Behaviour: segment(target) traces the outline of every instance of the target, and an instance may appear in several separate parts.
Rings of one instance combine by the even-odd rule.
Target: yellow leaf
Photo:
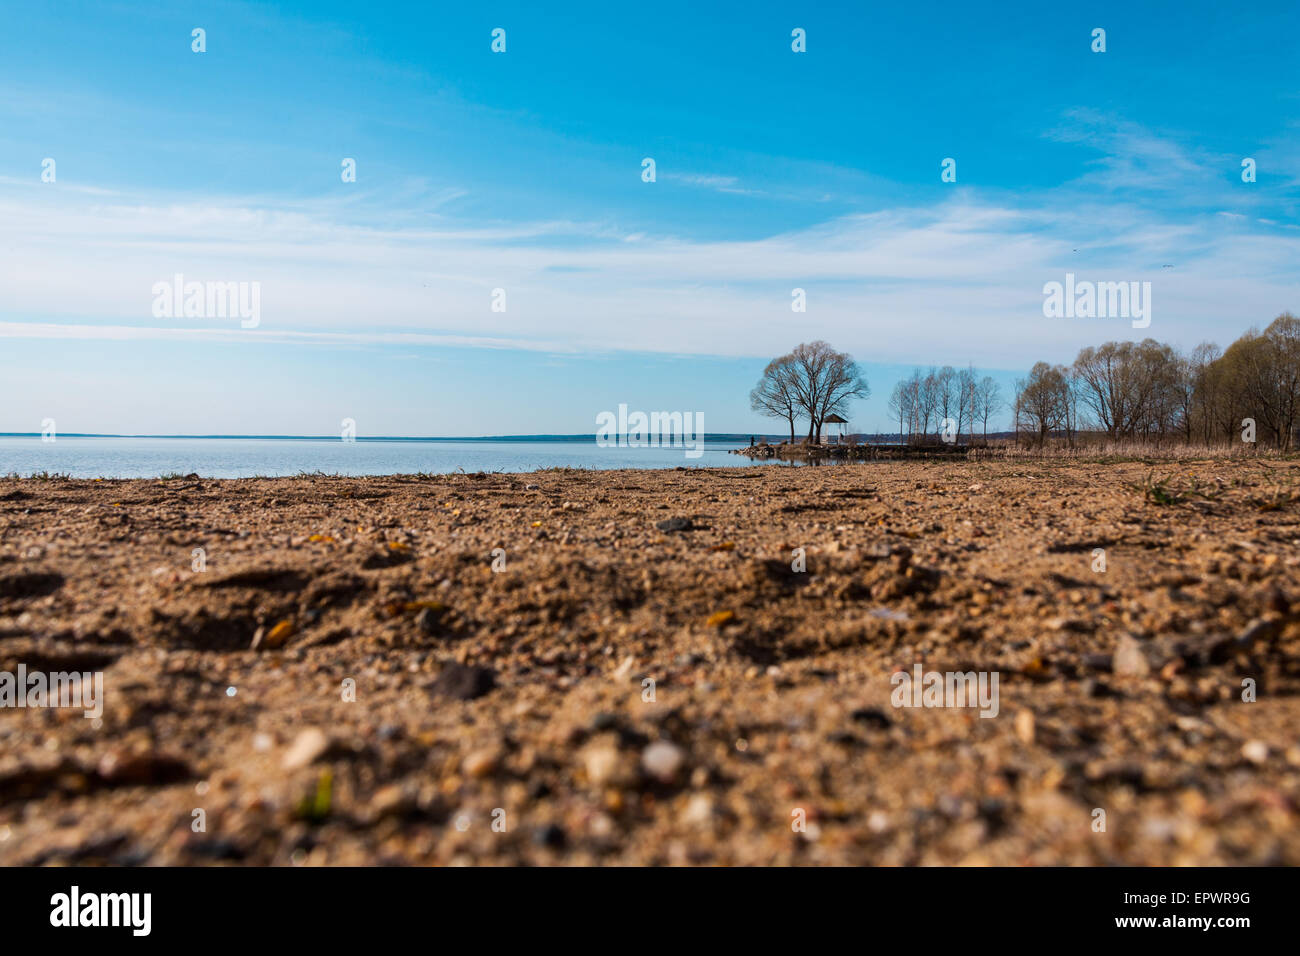
[[[437,601],[413,601],[407,602],[403,605],[403,610],[409,613],[414,613],[421,610],[442,611],[446,610],[446,605]]]
[[[270,648],[279,648],[292,635],[295,629],[294,623],[288,619],[284,619],[275,625],[266,636],[265,641],[266,646]]]
[[[707,624],[714,627],[721,628],[734,619],[735,612],[728,610],[715,612],[708,618]]]

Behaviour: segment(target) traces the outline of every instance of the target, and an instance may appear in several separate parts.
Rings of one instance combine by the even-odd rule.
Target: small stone
[[[680,748],[668,741],[657,741],[646,748],[642,755],[642,766],[650,776],[664,783],[672,782],[685,759]]]
[[[1107,672],[1111,671],[1113,664],[1113,655],[1101,653],[1085,653],[1082,657],[1082,663],[1085,668],[1091,670]]]
[[[1146,677],[1150,671],[1150,666],[1141,645],[1131,635],[1122,634],[1118,640],[1112,661],[1113,672],[1119,677]]]
[[[533,840],[536,845],[557,849],[563,848],[567,841],[567,836],[563,828],[557,824],[553,823],[535,828],[533,832]]]
[[[190,766],[179,758],[156,752],[130,753],[119,750],[114,750],[105,755],[97,764],[97,774],[101,780],[112,786],[133,785],[160,785],[187,779],[193,775]]]
[[[433,635],[438,631],[438,617],[436,613],[428,608],[421,609],[415,619],[415,624],[422,633]]]
[[[706,825],[712,821],[714,810],[713,802],[707,794],[700,793],[692,796],[688,802],[682,814],[682,822],[689,825],[699,826]]]
[[[392,816],[404,814],[414,808],[415,802],[411,796],[402,786],[395,784],[390,784],[377,791],[371,799],[371,810],[377,816]]]
[[[1266,743],[1260,740],[1251,740],[1244,744],[1242,748],[1242,755],[1253,764],[1263,764],[1267,761],[1269,754],[1269,749]]]
[[[585,752],[584,761],[587,779],[593,786],[602,787],[620,781],[622,777],[622,758],[618,750],[612,746],[596,746]]]
[[[687,531],[692,529],[693,524],[690,518],[680,517],[673,517],[657,522],[655,526],[660,531],[667,533]]]
[[[876,708],[860,708],[853,711],[850,715],[850,719],[855,722],[879,729],[887,729],[892,726],[892,721],[884,712]]]
[[[308,766],[324,755],[330,747],[330,741],[327,735],[318,728],[313,727],[303,730],[297,737],[284,756],[282,763],[283,769],[294,770]]]
[[[1262,644],[1274,640],[1281,632],[1281,621],[1271,618],[1253,620],[1248,626],[1237,638],[1235,642],[1234,650],[1248,651],[1254,648],[1256,644]]]
[[[472,778],[482,778],[490,775],[496,770],[498,763],[498,754],[491,750],[481,750],[470,754],[466,757],[462,765],[464,772]]]
[[[1014,724],[1015,733],[1020,741],[1026,745],[1033,745],[1035,738],[1035,717],[1033,712],[1027,709],[1022,709],[1017,713]]]
[[[453,662],[445,665],[431,687],[433,693],[459,700],[472,700],[484,696],[495,687],[496,673],[488,668],[474,665],[468,666]]]

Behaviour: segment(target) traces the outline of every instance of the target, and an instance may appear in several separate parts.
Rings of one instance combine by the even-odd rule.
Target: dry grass
[[[1045,459],[1073,461],[1144,461],[1151,460],[1174,461],[1231,460],[1253,459],[1284,460],[1297,457],[1295,452],[1285,454],[1274,448],[1241,442],[1226,443],[1213,445],[1176,443],[1153,444],[1130,440],[1110,441],[1084,441],[1073,445],[1062,442],[1050,442],[1045,445],[1019,445],[1009,442],[971,449],[967,456],[969,460],[1000,460]]]

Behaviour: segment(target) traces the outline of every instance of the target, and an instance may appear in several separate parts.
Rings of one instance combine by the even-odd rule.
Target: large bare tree
[[[837,351],[825,341],[799,344],[790,354],[794,371],[793,383],[799,406],[809,419],[808,443],[819,444],[821,427],[826,418],[832,414],[847,417],[849,403],[856,399],[866,399],[870,394],[870,389],[858,365],[848,353]]]
[[[1045,442],[1051,432],[1065,428],[1070,418],[1070,387],[1068,370],[1060,366],[1054,367],[1045,362],[1038,362],[1032,368],[1027,379],[1020,382],[1016,400],[1018,415],[1027,420],[1028,429],[1040,444]]]
[[[801,407],[796,397],[794,360],[791,353],[777,358],[768,363],[758,384],[750,393],[751,409],[768,417],[783,419],[789,424],[791,445],[795,440],[795,422]]]
[[[997,381],[990,376],[984,376],[978,383],[975,393],[975,414],[981,420],[983,427],[983,435],[987,438],[988,428],[988,421],[991,416],[997,414],[1003,404],[1000,387]]]

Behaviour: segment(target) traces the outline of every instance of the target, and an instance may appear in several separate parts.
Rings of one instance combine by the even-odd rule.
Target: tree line
[[[1003,405],[1000,386],[990,375],[981,377],[973,367],[957,371],[949,365],[939,369],[932,368],[925,374],[918,368],[895,385],[888,402],[892,418],[898,422],[900,438],[907,441],[923,441],[933,434],[935,438],[944,438],[946,430],[955,442],[960,440],[964,426],[968,436],[973,437],[976,424],[980,425],[983,434],[987,435],[989,421]]]
[[[1018,434],[1040,443],[1057,434],[1073,441],[1081,431],[1103,431],[1109,438],[1143,442],[1176,441],[1210,444],[1241,440],[1245,434],[1288,452],[1295,446],[1297,421],[1300,416],[1300,319],[1284,312],[1262,331],[1252,327],[1225,350],[1206,341],[1187,354],[1149,338],[1141,342],[1110,342],[1082,349],[1071,366],[1036,362],[1026,378],[1018,382],[1014,405],[1014,428]]]

